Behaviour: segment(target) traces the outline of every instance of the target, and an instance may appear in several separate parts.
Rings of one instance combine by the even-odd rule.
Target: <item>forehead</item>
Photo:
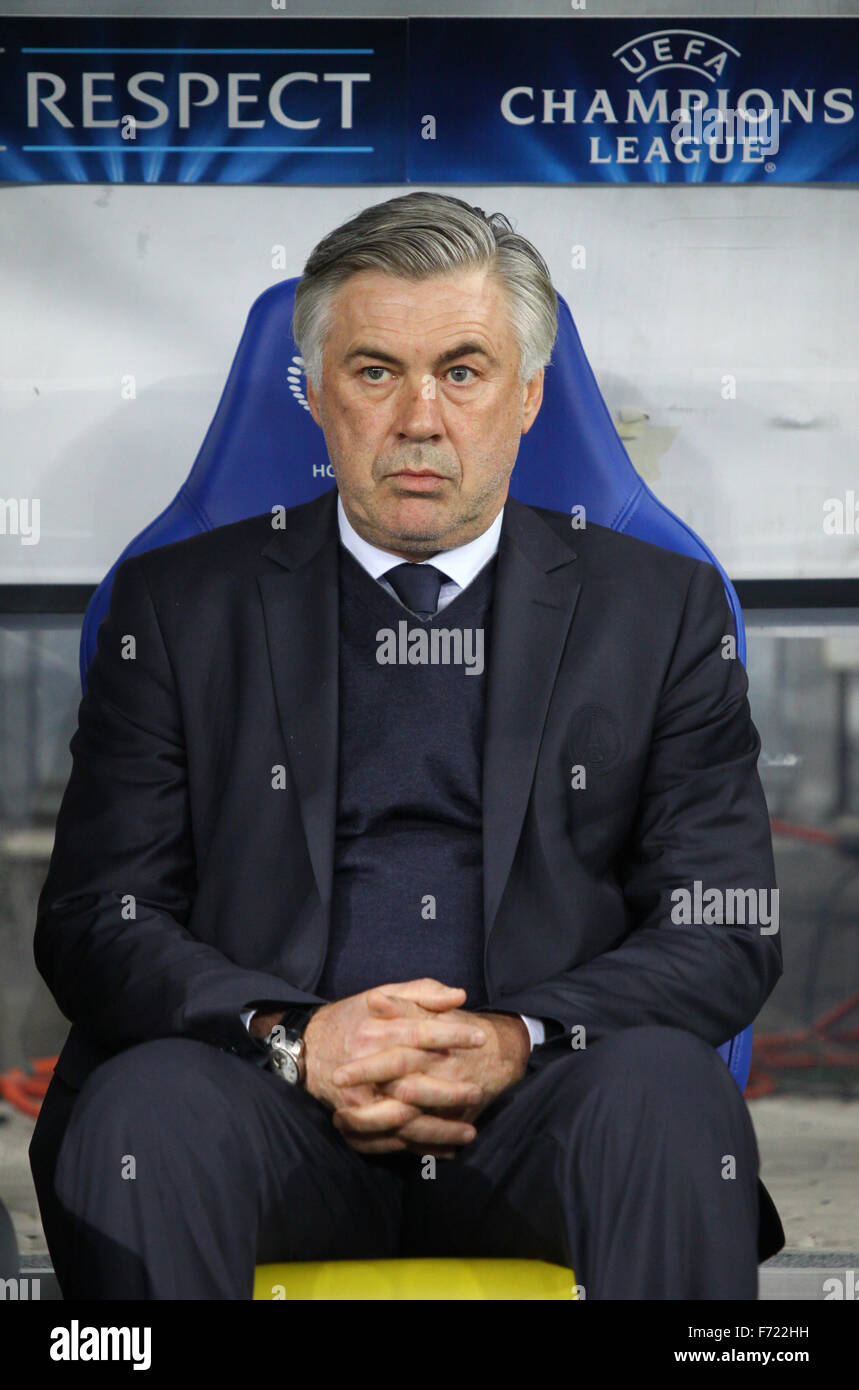
[[[498,343],[510,332],[509,307],[502,282],[484,269],[451,272],[421,280],[408,280],[377,270],[363,270],[350,277],[334,295],[331,333],[342,340],[371,329],[410,338],[456,333],[466,329],[481,331]]]

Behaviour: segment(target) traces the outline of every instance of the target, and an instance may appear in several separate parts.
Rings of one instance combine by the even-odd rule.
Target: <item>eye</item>
[[[476,377],[477,374],[474,369],[469,366],[463,364],[449,368],[447,374],[454,372],[463,372],[470,373],[472,377]],[[360,375],[370,372],[377,372],[384,373],[391,370],[380,365],[371,365],[361,369]],[[373,384],[381,384],[383,377],[377,377],[370,378],[365,376],[365,380],[369,381]],[[468,384],[468,378],[454,381],[453,384],[458,385],[463,385]]]

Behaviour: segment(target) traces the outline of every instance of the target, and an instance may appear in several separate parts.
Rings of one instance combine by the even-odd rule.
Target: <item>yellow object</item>
[[[568,1300],[580,1297],[573,1270],[556,1264],[528,1259],[453,1258],[416,1258],[339,1261],[274,1263],[255,1267],[254,1299],[259,1301],[334,1300]]]

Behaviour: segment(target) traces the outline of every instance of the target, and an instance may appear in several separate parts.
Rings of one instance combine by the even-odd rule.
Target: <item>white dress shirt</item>
[[[488,529],[470,542],[435,555],[431,560],[420,562],[434,564],[448,576],[448,581],[442,584],[439,595],[438,606],[439,612],[473,581],[498,550],[503,517],[503,508]],[[382,576],[394,566],[404,563],[403,558],[372,545],[357,533],[348,519],[338,493],[337,512],[340,540],[366,571],[375,579],[400,603],[399,599],[391,586]],[[528,1030],[532,1048],[545,1042],[545,1027],[542,1020],[520,1014]],[[247,1027],[256,1010],[245,1010],[241,1016]]]

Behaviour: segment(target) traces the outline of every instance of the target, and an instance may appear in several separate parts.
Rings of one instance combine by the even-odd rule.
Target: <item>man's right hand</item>
[[[373,1136],[343,1133],[345,1143],[360,1153],[383,1153],[414,1147],[396,1133],[405,1122],[422,1118],[421,1152],[450,1152],[450,1146],[461,1146],[475,1136],[471,1125],[425,1112],[419,1107],[386,1096],[372,1084],[348,1087],[336,1086],[330,1078],[346,1061],[399,1046],[436,1050],[482,1046],[486,1037],[477,1024],[464,1019],[446,1020],[442,1015],[449,1010],[461,1010],[466,991],[427,978],[381,986],[318,1008],[305,1028],[306,1090],[332,1111],[373,1102],[387,1108],[381,1118],[391,1121],[384,1131],[375,1131]],[[471,1083],[438,1079],[436,1105],[454,1110],[473,1100]],[[380,1017],[391,994],[411,1001],[421,1009],[419,1017],[405,1017],[395,1008],[390,1008],[390,1017]]]

